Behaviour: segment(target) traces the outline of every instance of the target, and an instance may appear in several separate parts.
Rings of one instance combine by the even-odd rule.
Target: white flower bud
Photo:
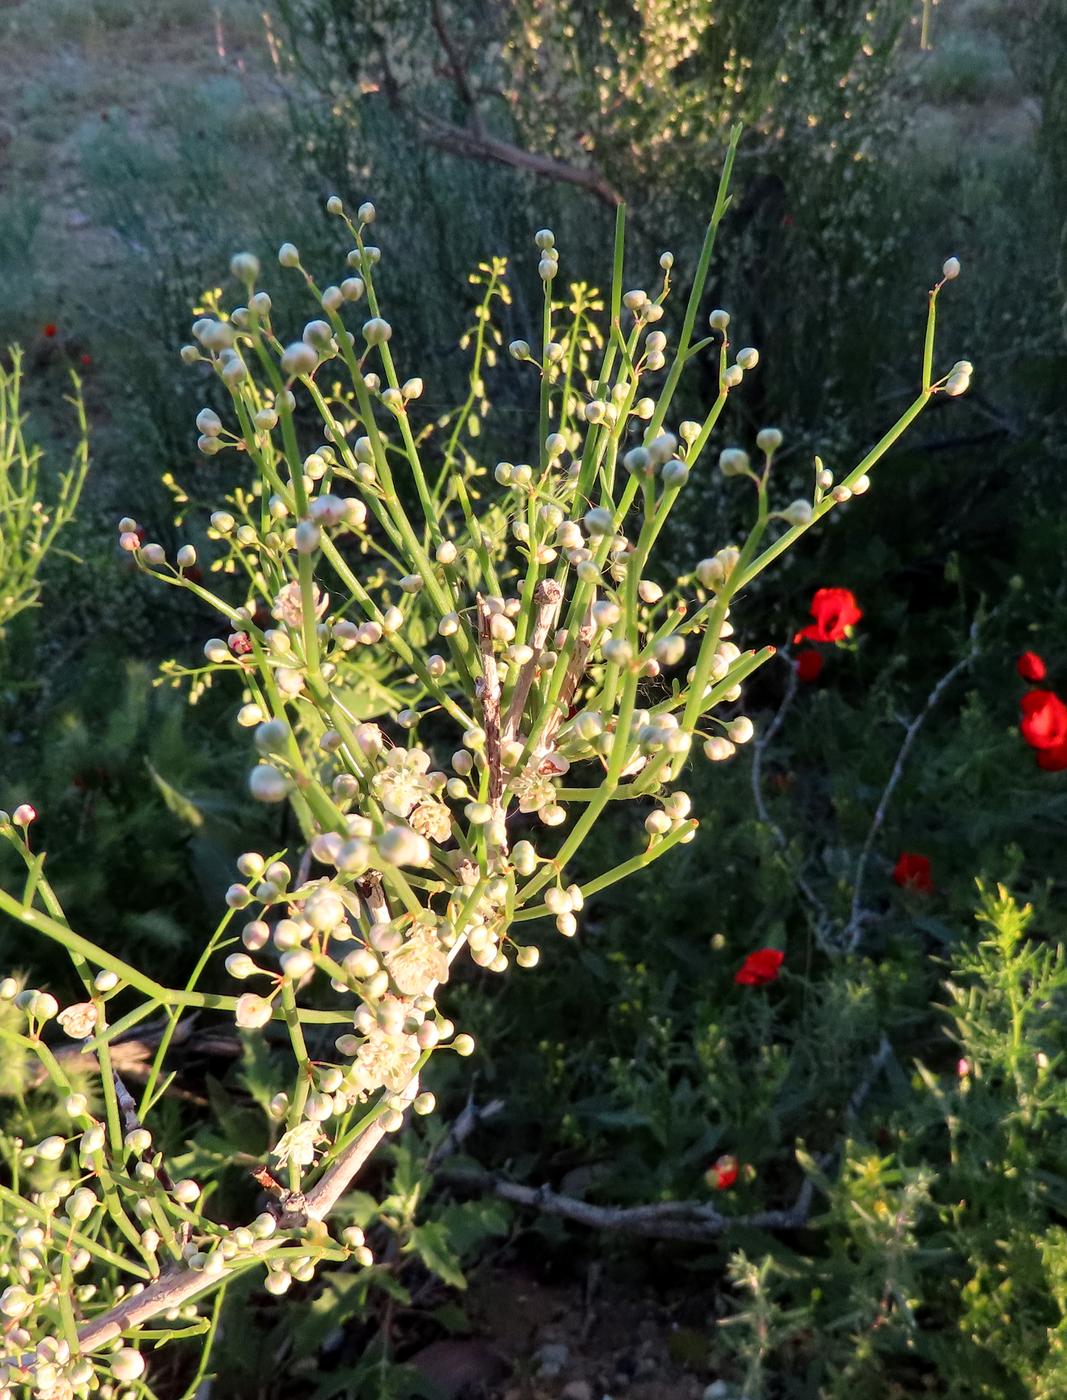
[[[281,370],[287,376],[309,375],[318,365],[318,355],[315,349],[304,341],[296,341],[287,346],[281,357]]]
[[[966,392],[970,384],[970,375],[954,372],[948,378],[944,387],[945,393],[952,397],[959,396]]]
[[[729,740],[721,736],[713,736],[706,740],[703,746],[703,750],[706,757],[713,762],[728,760],[735,752],[735,747]]]
[[[668,489],[679,489],[685,485],[690,473],[689,465],[677,458],[673,458],[662,467],[662,479],[664,487]]]
[[[270,939],[270,928],[264,920],[252,920],[243,928],[241,936],[244,946],[254,952],[259,951],[266,946]],[[227,970],[231,970],[229,966],[227,961]]]
[[[797,499],[790,504],[781,514],[788,524],[793,527],[805,526],[811,523],[814,513],[811,503],[802,499]]]
[[[719,466],[723,475],[728,477],[748,473],[750,466],[750,459],[746,452],[738,448],[726,448],[720,453]]]
[[[752,721],[746,716],[738,716],[727,725],[727,733],[731,741],[735,744],[745,744],[751,740],[754,734],[754,727]]]
[[[364,323],[362,330],[363,337],[368,345],[375,346],[384,344],[391,338],[392,328],[389,323],[379,317],[373,317]]]
[[[242,980],[259,972],[258,968],[251,958],[245,953],[236,952],[227,956],[224,964],[228,974],[238,980]]]
[[[654,464],[661,466],[669,461],[674,455],[677,448],[677,440],[673,433],[663,432],[649,443],[647,449]]]
[[[281,266],[288,268],[296,268],[299,264],[299,251],[293,243],[286,242],[281,245],[278,252],[278,260]]]
[[[79,1143],[79,1156],[92,1156],[103,1148],[106,1136],[103,1124],[95,1123],[83,1133]]]
[[[362,202],[358,208],[357,215],[358,220],[361,224],[370,225],[375,221],[376,215],[376,209],[373,203],[369,201]]]
[[[267,803],[278,803],[284,801],[291,787],[288,778],[273,765],[262,764],[252,770],[249,777],[249,787],[251,794],[256,800]]]
[[[394,865],[423,867],[430,863],[431,853],[428,841],[420,834],[405,826],[398,825],[389,828],[376,839],[377,850],[384,860]]]
[[[18,1319],[25,1317],[33,1308],[33,1299],[25,1289],[18,1285],[11,1285],[0,1296],[0,1313],[9,1318]]]
[[[611,532],[613,524],[613,515],[609,509],[602,507],[596,507],[587,511],[583,519],[584,523],[591,539],[601,538]]]
[[[233,276],[242,282],[251,283],[260,275],[260,262],[256,256],[247,252],[239,252],[232,257],[230,263],[230,269]]]
[[[961,265],[959,259],[953,256],[948,258],[943,264],[942,273],[944,281],[953,280],[959,276],[961,269]]]
[[[725,332],[730,323],[731,318],[729,313],[722,309],[714,309],[709,316],[709,326],[713,331]]]
[[[620,638],[614,638],[604,643],[602,648],[605,659],[611,664],[619,666],[629,665],[633,658],[633,649],[627,640]]]
[[[162,547],[157,543],[150,543],[143,546],[141,550],[141,556],[144,562],[151,567],[161,567],[165,562],[165,553]]]
[[[776,428],[763,428],[757,435],[756,442],[758,448],[768,456],[770,456],[779,449],[782,444],[783,438],[782,432]]]
[[[681,635],[673,634],[662,638],[656,642],[653,651],[656,660],[664,667],[672,667],[678,665],[683,659],[685,652],[685,639]]]
[[[319,526],[310,520],[303,520],[297,525],[295,533],[295,541],[298,552],[303,555],[310,555],[318,548],[321,540],[321,531]]]
[[[558,271],[558,265],[557,261],[551,258],[545,257],[540,260],[538,266],[538,273],[541,280],[547,283],[554,279]]]
[[[638,446],[628,451],[623,458],[623,465],[627,470],[636,475],[648,475],[653,463],[652,455],[644,446]]]
[[[143,1356],[137,1351],[128,1347],[123,1347],[111,1357],[111,1371],[116,1380],[126,1383],[135,1381],[145,1373],[146,1365]]]
[[[57,1135],[48,1137],[38,1144],[34,1150],[37,1157],[47,1161],[56,1161],[62,1156],[66,1148],[65,1139]]]

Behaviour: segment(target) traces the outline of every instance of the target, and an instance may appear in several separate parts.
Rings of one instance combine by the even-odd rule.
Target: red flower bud
[[[821,653],[812,649],[808,649],[800,652],[797,657],[796,668],[798,680],[803,683],[814,683],[821,674],[824,664],[824,659]]]
[[[1037,683],[1043,680],[1047,674],[1047,665],[1040,655],[1032,651],[1026,651],[1019,656],[1016,662],[1016,668],[1020,676],[1025,680],[1032,683]]]
[[[47,338],[54,338],[57,333],[57,326],[53,323],[48,323],[43,326],[42,331],[43,335]]]
[[[893,879],[899,886],[924,894],[931,894],[934,889],[930,860],[926,855],[904,851],[899,857],[893,871]]]
[[[776,981],[785,955],[777,949],[763,948],[749,954],[736,974],[734,980],[736,984],[747,986],[762,986]]]
[[[720,1157],[712,1166],[708,1172],[706,1177],[708,1184],[716,1190],[723,1190],[728,1189],[736,1183],[739,1173],[739,1163],[736,1156],[729,1154]]]

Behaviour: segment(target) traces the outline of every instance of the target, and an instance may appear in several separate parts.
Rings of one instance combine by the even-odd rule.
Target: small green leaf
[[[197,830],[204,825],[205,818],[199,807],[191,800],[166,781],[146,757],[146,766],[169,811],[187,825]]]
[[[428,1222],[413,1229],[408,1248],[417,1254],[423,1263],[447,1285],[462,1290],[466,1289],[467,1281],[459,1266],[458,1260],[450,1246],[447,1229],[438,1222]]]

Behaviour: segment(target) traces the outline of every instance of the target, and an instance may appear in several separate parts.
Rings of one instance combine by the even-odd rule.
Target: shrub
[[[919,384],[911,404],[853,468],[837,478],[819,464],[810,494],[783,505],[772,499],[772,466],[783,435],[763,428],[754,453],[725,447],[718,467],[752,493],[756,517],[745,535],[660,584],[653,549],[734,392],[760,360],[756,348],[733,349],[726,312],[711,311],[709,336],[695,337],[739,134],[735,129],[679,333],[672,343],[658,325],[674,282],[674,257],[663,252],[655,292],[626,287],[623,212],[619,210],[606,325],[594,336],[589,315],[555,294],[563,256],[550,229],[536,234],[542,333],[508,348],[537,383],[536,429],[514,439],[531,462],[497,463],[493,494],[469,438],[477,386],[447,435],[420,419],[423,379],[400,370],[378,290],[380,251],[366,242],[376,211],[364,203],[353,220],[335,196],[327,204],[353,240],[343,277],[320,288],[291,243],[279,249],[279,263],[303,283],[316,313],[296,339],[283,336],[253,254],[232,259],[245,304],[198,318],[181,358],[213,374],[222,397],[197,415],[200,451],[210,460],[246,462],[252,474],[211,517],[209,578],[192,543],[169,556],[124,517],[118,543],[151,578],[192,595],[224,620],[197,667],[182,668],[198,691],[220,679],[241,687],[240,724],[252,731],[259,758],[248,777],[250,796],[293,815],[279,848],[243,853],[216,930],[198,945],[185,984],[171,985],[70,927],[33,844],[35,809],[21,803],[1,827],[27,871],[20,893],[0,892],[0,911],[68,952],[83,999],[62,1009],[51,992],[5,980],[3,1034],[16,1066],[38,1064],[67,1121],[32,1144],[5,1140],[10,1184],[1,1187],[10,1282],[4,1292],[6,1386],[84,1394],[97,1377],[139,1386],[147,1340],[212,1332],[195,1303],[257,1266],[275,1296],[329,1262],[374,1267],[361,1226],[331,1234],[328,1221],[367,1159],[410,1109],[434,1110],[422,1078],[430,1057],[476,1049],[439,1005],[440,990],[470,962],[492,974],[539,961],[521,926],[545,918],[572,939],[585,901],[688,844],[698,826],[681,780],[694,739],[716,763],[753,738],[753,722],[737,708],[743,685],[774,654],[772,646],[742,650],[730,639],[741,592],[815,525],[870,486],[869,472],[935,396],[962,394],[972,373],[968,362],[934,373],[934,323],[940,289],[960,271],[952,258],[931,293]],[[199,1172],[178,1177],[164,1112],[167,1054],[190,1009],[228,1013],[241,1034],[261,1112],[240,1129],[266,1200],[256,1212],[226,1153],[193,1149]],[[590,878],[577,859],[599,821],[623,802],[637,804],[644,834],[632,854],[615,849]],[[138,1103],[112,1058],[119,1037],[154,1014],[163,1029]],[[717,392],[701,421],[673,422],[683,371],[706,354]],[[99,1060],[101,1107],[73,1081],[51,1035],[53,1024]],[[348,683],[368,666],[382,676],[389,719],[374,723],[357,713]],[[288,1087],[272,1092],[263,1049],[287,1041]],[[221,960],[227,976],[261,991],[216,992]],[[774,975],[770,955],[752,975]],[[210,1196],[236,1204],[216,1214]]]

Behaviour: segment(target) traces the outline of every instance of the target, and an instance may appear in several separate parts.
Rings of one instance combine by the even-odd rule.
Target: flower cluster
[[[619,219],[608,331],[590,362],[587,310],[569,320],[553,291],[564,261],[550,229],[535,234],[536,272],[544,296],[540,347],[517,340],[510,353],[530,373],[538,403],[538,433],[490,471],[501,491],[488,499],[458,449],[461,417],[434,468],[418,414],[423,378],[401,371],[375,283],[382,250],[366,241],[376,210],[327,201],[352,245],[335,282],[319,286],[291,243],[278,250],[279,265],[302,281],[315,314],[296,334],[282,327],[255,256],[239,253],[230,265],[244,301],[227,311],[216,297],[180,354],[213,384],[216,404],[196,414],[199,449],[208,460],[237,451],[255,472],[256,490],[233,490],[211,517],[203,574],[191,542],[170,558],[129,516],[119,521],[118,544],[147,576],[189,592],[224,620],[199,663],[172,674],[233,681],[237,724],[250,731],[257,757],[247,783],[254,800],[289,804],[301,834],[291,852],[245,852],[226,896],[227,913],[187,986],[172,990],[69,932],[22,828],[0,822],[26,861],[43,906],[29,911],[0,890],[0,908],[71,949],[87,995],[62,1013],[62,1025],[106,1053],[110,997],[122,995],[134,1019],[160,1008],[171,1024],[191,1005],[229,1012],[246,1035],[276,1025],[293,1047],[293,1086],[270,1105],[282,1134],[263,1173],[276,1199],[249,1227],[217,1224],[195,1207],[199,1185],[171,1181],[147,1127],[124,1129],[111,1102],[104,1122],[74,1102],[75,1131],[35,1150],[98,1183],[110,1210],[138,1219],[133,1278],[166,1279],[166,1302],[105,1291],[79,1298],[84,1327],[61,1342],[59,1295],[34,1275],[8,1306],[39,1320],[8,1335],[3,1362],[45,1400],[59,1379],[81,1397],[97,1373],[86,1355],[126,1334],[261,1257],[271,1293],[308,1278],[324,1257],[370,1258],[361,1236],[330,1237],[325,1218],[379,1138],[435,1104],[419,1083],[431,1054],[474,1052],[438,1001],[461,955],[489,974],[536,965],[542,948],[519,940],[524,923],[547,920],[564,939],[576,936],[587,897],[661,859],[698,829],[681,776],[693,747],[722,762],[755,733],[741,706],[744,683],[775,651],[737,644],[735,606],[746,585],[811,527],[869,487],[872,465],[953,375],[934,380],[929,336],[917,398],[876,447],[837,481],[821,467],[811,497],[774,508],[771,468],[783,434],[767,427],[755,437],[756,459],[737,446],[719,450],[718,468],[752,495],[753,523],[743,540],[723,543],[673,578],[657,563],[653,548],[680,496],[701,469],[728,400],[760,362],[755,347],[732,348],[729,313],[712,310],[705,340],[694,336],[715,235],[726,208],[732,145],[700,262],[678,329],[665,330],[674,258],[665,252],[652,290],[622,284],[624,219]],[[610,803],[635,803],[644,830],[636,849],[605,870],[575,872],[585,840]],[[718,393],[701,421],[673,420],[674,398],[684,366],[707,351]],[[815,641],[838,641],[861,614],[844,590],[821,590],[813,606]],[[239,946],[224,955],[225,974],[250,988],[233,995],[200,993],[196,982],[239,914]],[[765,948],[747,957],[736,982],[757,987],[776,980],[784,955]],[[384,697],[376,720],[355,713],[351,688],[372,674]],[[326,1025],[330,1039],[312,1058],[306,1036]],[[34,1028],[25,1039],[54,1075]],[[105,1156],[125,1142],[122,1170]],[[317,432],[301,447],[301,425],[311,420]],[[111,1375],[136,1366],[110,1357]],[[163,1069],[164,1043],[145,1100]]]
[[[1034,684],[1034,688],[1025,693],[1020,702],[1021,715],[1020,732],[1025,742],[1035,751],[1037,763],[1042,770],[1055,772],[1067,770],[1067,706],[1053,690],[1036,688],[1038,683],[1046,679],[1048,673],[1045,661],[1035,652],[1027,651],[1018,658],[1016,668],[1022,678]]]

